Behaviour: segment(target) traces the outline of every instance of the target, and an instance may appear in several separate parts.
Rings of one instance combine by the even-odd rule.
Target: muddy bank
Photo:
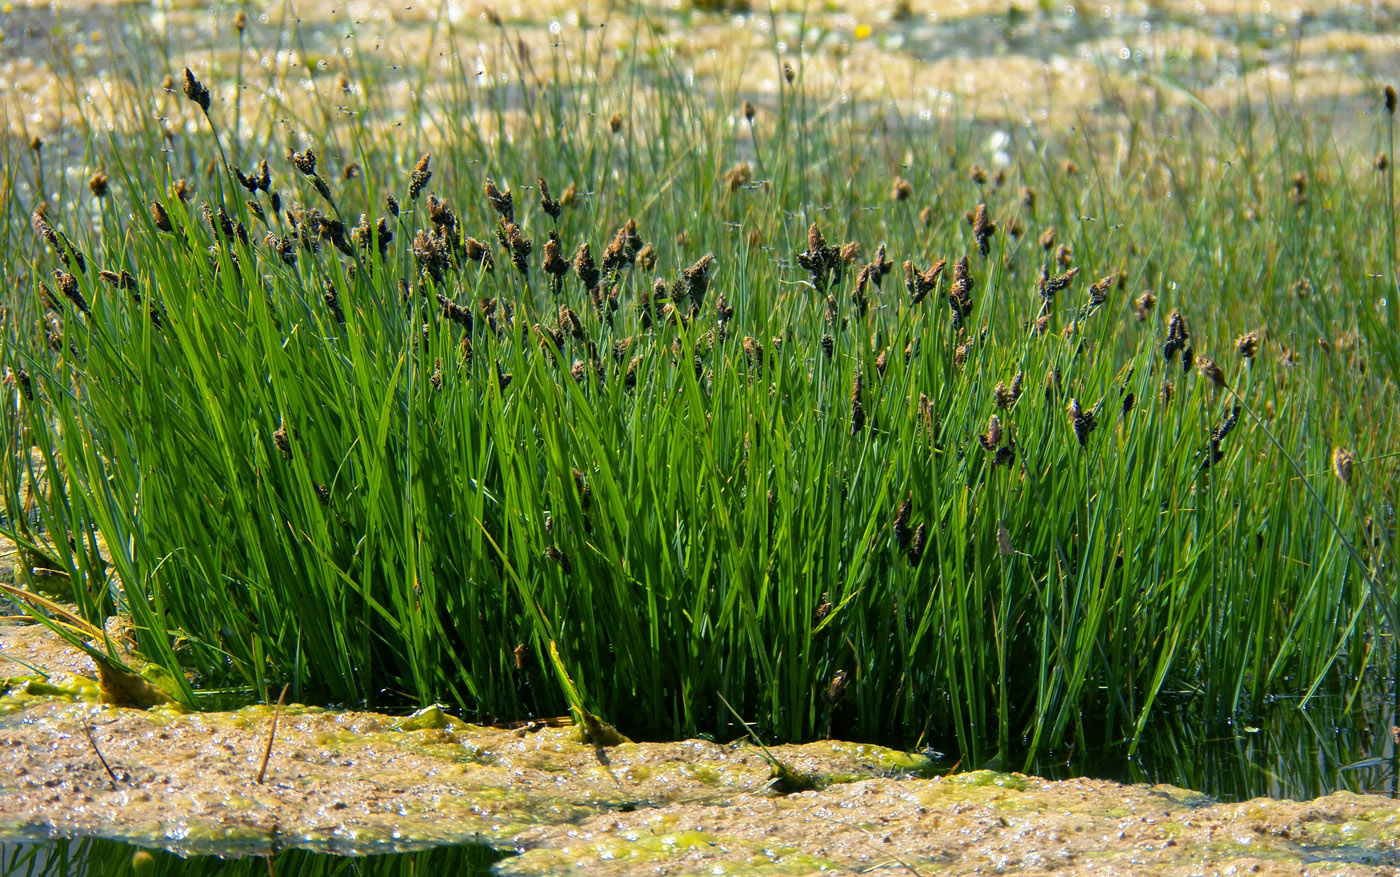
[[[62,836],[103,836],[189,853],[250,854],[288,847],[360,853],[478,841],[518,853],[495,866],[503,874],[547,874],[583,866],[599,874],[848,873],[883,868],[957,874],[988,870],[1126,873],[1398,874],[1400,857],[1400,804],[1387,798],[1340,793],[1308,802],[1260,800],[1224,806],[1196,793],[1167,786],[1127,786],[1100,780],[1051,781],[983,771],[936,777],[926,759],[877,747],[831,742],[775,748],[772,753],[816,787],[783,795],[773,789],[771,767],[757,747],[696,741],[598,746],[583,744],[575,727],[489,728],[469,725],[433,710],[408,721],[382,715],[288,706],[281,717],[263,783],[257,783],[274,711],[258,706],[227,713],[184,714],[172,705],[140,710],[101,705],[83,662],[30,625],[0,625],[6,693],[0,700],[0,842]]]

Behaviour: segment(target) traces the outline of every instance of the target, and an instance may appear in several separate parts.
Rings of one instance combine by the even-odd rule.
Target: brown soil
[[[782,795],[770,788],[771,768],[756,747],[691,741],[598,747],[582,744],[576,728],[496,729],[468,725],[434,710],[407,722],[382,715],[289,706],[281,717],[263,785],[256,782],[274,710],[257,706],[229,713],[184,714],[169,706],[144,711],[98,705],[94,683],[71,673],[90,672],[90,665],[34,626],[7,624],[0,631],[7,675],[40,665],[53,673],[46,682],[9,680],[0,709],[0,842],[56,836],[103,836],[187,852],[249,853],[292,847],[350,852],[479,841],[521,852],[496,866],[506,874],[548,874],[583,866],[589,874],[856,873],[889,868],[912,873],[968,874],[985,871],[1136,874],[1400,874],[1400,804],[1387,798],[1340,793],[1308,802],[1262,800],[1223,805],[1190,791],[1084,779],[1059,782],[985,771],[930,778],[925,760],[882,748],[829,741],[772,750],[789,767],[818,780],[818,789]]]

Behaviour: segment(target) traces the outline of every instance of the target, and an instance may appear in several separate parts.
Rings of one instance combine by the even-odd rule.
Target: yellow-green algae
[[[856,873],[887,869],[951,875],[987,871],[1197,874],[1216,873],[1393,875],[1400,856],[1400,805],[1390,799],[1341,793],[1309,802],[1259,800],[1228,806],[1171,786],[1128,786],[1097,780],[1050,781],[987,769],[938,778],[928,760],[878,747],[832,741],[770,750],[790,770],[821,779],[816,790],[775,794],[770,766],[756,746],[705,742],[584,744],[575,728],[505,729],[471,725],[433,706],[401,719],[366,712],[337,712],[294,704],[283,708],[264,784],[255,782],[275,709],[261,705],[230,712],[187,714],[170,704],[142,710],[100,704],[95,682],[66,668],[49,676],[5,665],[0,724],[0,842],[60,836],[101,836],[188,853],[244,854],[290,847],[364,853],[471,841],[518,853],[495,865],[502,874],[527,875],[583,870],[595,874],[752,874]],[[13,625],[0,625],[0,654],[44,669],[16,647],[39,640]],[[100,766],[99,750],[117,779]]]

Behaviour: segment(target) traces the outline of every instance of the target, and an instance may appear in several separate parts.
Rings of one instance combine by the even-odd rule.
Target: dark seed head
[[[513,207],[513,196],[509,190],[503,191],[499,190],[492,179],[488,177],[485,183],[484,192],[490,206],[500,215],[502,222],[508,225],[514,222]]]
[[[1217,362],[1209,357],[1201,356],[1198,361],[1198,369],[1202,375],[1209,378],[1216,387],[1226,387],[1226,379],[1222,368]]]
[[[863,378],[860,372],[856,372],[853,381],[851,395],[851,402],[850,435],[856,435],[861,431],[865,424],[866,417],[862,402],[863,384]]]
[[[538,177],[537,182],[540,194],[540,202],[542,210],[553,219],[557,221],[563,209],[560,201],[551,198],[549,189],[547,184],[543,177]]]
[[[918,567],[926,546],[927,536],[927,527],[926,523],[920,523],[915,530],[906,552],[906,559],[910,567]]]
[[[569,575],[572,571],[572,565],[570,560],[566,554],[561,550],[554,546],[548,546],[545,550],[545,557],[559,566],[565,575]]]
[[[273,434],[274,444],[283,454],[287,458],[291,458],[291,452],[290,439],[284,423],[280,423],[278,428]]]
[[[1354,456],[1350,451],[1338,446],[1334,451],[1333,458],[1333,467],[1336,477],[1346,485],[1351,484]]]
[[[1239,336],[1236,340],[1236,346],[1239,353],[1246,361],[1252,360],[1257,353],[1259,340],[1257,334],[1253,332],[1249,332]]]
[[[431,178],[432,174],[429,165],[431,158],[430,154],[424,154],[419,158],[410,174],[409,196],[411,200],[416,200]],[[391,209],[396,217],[398,214],[396,201]]]
[[[26,401],[32,401],[34,396],[31,376],[25,368],[21,367],[15,374],[16,383],[21,393]]]
[[[183,91],[186,97],[193,102],[200,106],[201,110],[207,114],[210,104],[210,94],[207,88],[197,80],[189,68],[185,66],[184,71]]]
[[[288,149],[288,159],[297,170],[308,177],[316,176],[317,156],[309,146],[304,152],[300,153]]]

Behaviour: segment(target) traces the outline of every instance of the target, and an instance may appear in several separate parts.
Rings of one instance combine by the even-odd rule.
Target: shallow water
[[[1380,84],[1400,77],[1400,13],[1386,3],[1243,3],[1191,0],[1079,3],[913,0],[903,3],[721,3],[730,12],[697,12],[683,0],[635,4],[630,14],[606,3],[558,0],[537,4],[441,2],[386,4],[332,0],[239,4],[249,12],[242,36],[233,29],[233,7],[171,0],[135,4],[129,0],[8,0],[0,5],[0,90],[6,94],[0,126],[23,136],[60,130],[80,114],[99,126],[132,124],[131,104],[183,125],[178,105],[159,100],[160,80],[188,63],[215,88],[215,105],[231,103],[242,75],[245,128],[327,101],[390,120],[421,96],[451,98],[445,74],[456,72],[472,87],[514,88],[551,75],[556,62],[602,79],[627,58],[651,59],[721,93],[735,91],[764,105],[780,93],[783,61],[795,65],[801,87],[820,101],[850,102],[924,121],[969,117],[1069,129],[1086,116],[1128,117],[1201,107],[1223,115],[1301,106],[1344,139],[1364,127]]]
[[[1200,790],[1221,801],[1242,801],[1260,797],[1303,800],[1342,791],[1400,798],[1400,721],[1391,687],[1383,686],[1348,709],[1343,697],[1318,697],[1302,709],[1297,698],[1281,698],[1247,720],[1210,722],[1186,713],[1161,717],[1149,727],[1136,753],[1129,757],[1125,747],[1038,759],[1031,768],[1036,775],[1058,778],[1086,775],[1133,783],[1163,783]]]
[[[44,843],[0,845],[0,877],[106,877],[110,875],[137,874],[147,877],[163,875],[220,875],[224,877],[262,877],[271,873],[283,877],[355,877],[359,875],[390,877],[420,874],[468,877],[482,877],[491,873],[491,866],[509,854],[483,846],[458,846],[403,853],[349,858],[290,849],[272,856],[231,859],[214,856],[181,857],[158,849],[147,849],[113,841],[91,838]]]

